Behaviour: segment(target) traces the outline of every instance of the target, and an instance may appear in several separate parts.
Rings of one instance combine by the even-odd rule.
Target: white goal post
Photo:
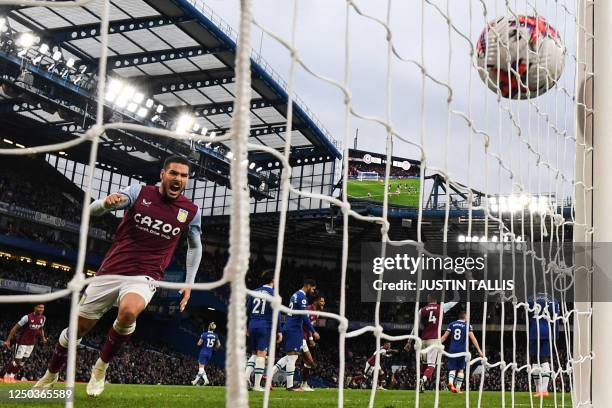
[[[378,172],[372,171],[357,171],[357,180],[361,181],[368,180],[379,180],[380,176]]]

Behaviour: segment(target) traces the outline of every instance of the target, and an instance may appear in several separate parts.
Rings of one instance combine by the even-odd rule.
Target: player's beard
[[[178,192],[173,191],[171,187],[176,183],[172,181],[169,181],[164,183],[163,194],[164,198],[168,200],[173,201],[180,197],[180,196],[183,192],[185,188],[180,184],[182,183],[178,182],[179,188]],[[176,196],[172,196],[168,193],[172,193],[171,192],[176,194]]]

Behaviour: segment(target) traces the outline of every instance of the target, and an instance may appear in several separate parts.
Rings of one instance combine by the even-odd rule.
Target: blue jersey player
[[[247,305],[247,315],[248,321],[247,325],[248,345],[251,355],[247,363],[247,367],[246,371],[249,388],[251,388],[250,377],[254,370],[255,375],[254,386],[251,387],[255,391],[264,391],[261,382],[265,367],[268,349],[269,348],[273,316],[273,309],[266,299],[255,297],[249,297]],[[274,272],[270,270],[262,272],[261,279],[264,284],[255,290],[261,292],[274,296]],[[282,335],[279,331],[277,334],[277,342],[282,342]]]
[[[467,324],[465,311],[459,312],[459,319],[449,324],[446,331],[440,340],[442,344],[450,337],[451,340],[449,349],[449,353],[466,353],[468,345],[466,341],[468,337],[476,349],[479,356],[483,356],[477,340],[473,333],[472,326]],[[462,394],[461,389],[465,374],[464,373],[466,365],[466,356],[461,356],[457,357],[448,357],[448,386],[451,392]]]
[[[559,325],[553,324],[553,321],[559,313],[559,303],[552,300],[549,296],[544,293],[539,293],[534,297],[529,297],[528,302],[530,311],[529,316],[529,349],[532,362],[532,370],[536,372],[535,381],[536,393],[533,395],[538,398],[549,396],[548,387],[551,375],[550,360],[552,348],[559,332]]]
[[[201,347],[198,359],[199,368],[198,373],[192,383],[194,385],[199,385],[200,380],[204,380],[204,385],[208,385],[209,381],[206,374],[205,369],[209,362],[214,350],[218,350],[221,346],[218,335],[214,332],[216,328],[216,324],[212,322],[208,325],[208,330],[202,333],[197,343],[197,346]]]
[[[305,329],[315,342],[320,338],[307,314],[294,314],[288,313],[283,328],[283,348],[287,355],[280,359],[275,365],[273,375],[285,366],[287,390],[296,391],[303,391],[299,388],[294,388],[293,380],[296,362],[303,345],[304,333]],[[316,284],[314,280],[310,279],[305,279],[302,288],[294,293],[290,299],[289,308],[293,310],[308,310],[308,296],[314,295],[316,288]]]

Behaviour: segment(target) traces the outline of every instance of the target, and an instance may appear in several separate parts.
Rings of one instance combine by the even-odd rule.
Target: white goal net
[[[357,178],[359,181],[368,180],[379,180],[379,174],[376,172],[358,171],[357,174]]]
[[[273,332],[277,329],[277,313],[316,314],[338,322],[337,406],[346,405],[347,341],[373,335],[372,352],[388,340],[400,349],[408,340],[414,345],[411,390],[404,405],[442,407],[447,385],[446,362],[450,357],[466,357],[465,406],[513,406],[604,407],[593,402],[607,391],[595,379],[605,340],[592,337],[597,328],[592,306],[592,260],[589,254],[563,254],[564,244],[573,240],[587,247],[593,239],[593,160],[598,150],[592,147],[593,116],[592,90],[597,79],[593,64],[600,56],[593,51],[598,9],[609,18],[611,6],[600,0],[464,0],[377,1],[338,0],[281,2],[240,0],[236,19],[239,32],[235,64],[235,95],[230,132],[220,137],[103,120],[103,101],[107,88],[109,1],[0,0],[0,5],[69,9],[95,2],[101,4],[97,123],[75,140],[42,147],[0,150],[1,155],[25,155],[57,152],[82,143],[90,145],[90,167],[95,167],[100,139],[105,131],[126,129],[185,141],[232,142],[229,258],[220,281],[190,285],[195,290],[208,290],[230,284],[226,378],[226,407],[248,407],[245,328],[247,296],[266,297],[246,289],[245,280],[250,258],[248,151],[262,151],[275,156],[283,168],[280,187],[281,202],[274,286],[292,271],[281,270],[289,198],[298,195],[326,201],[341,212],[342,248],[337,276],[340,292],[326,294],[338,302],[338,309],[328,312],[291,311],[279,294],[266,298],[274,309]],[[452,354],[441,343],[424,343],[419,330],[388,333],[384,326],[389,306],[380,292],[377,301],[361,305],[372,310],[370,323],[357,329],[352,327],[347,288],[350,261],[349,247],[362,244],[349,241],[351,221],[360,220],[380,225],[380,242],[390,243],[392,155],[420,160],[420,204],[413,212],[416,238],[397,243],[423,253],[432,235],[446,244],[493,243],[491,255],[504,260],[493,273],[510,273],[518,282],[528,275],[545,286],[522,286],[523,293],[505,297],[501,303],[460,299],[483,353],[481,358],[472,350]],[[294,93],[306,94],[314,112],[329,110],[322,118],[342,140],[342,193],[335,196],[311,193],[291,184],[292,122]],[[249,141],[252,49],[261,45],[260,35],[269,51],[283,56],[288,97],[285,145],[279,150]],[[369,136],[362,147],[387,154],[383,201],[379,215],[365,215],[352,209],[347,193],[349,146],[356,127]],[[93,171],[86,184],[76,273],[65,290],[43,295],[0,296],[0,303],[47,301],[71,295],[67,387],[75,384],[76,324],[80,291],[96,278],[84,277]],[[559,290],[560,278],[573,282],[559,291],[573,296],[549,299],[559,307],[544,311],[531,301],[545,288]],[[429,175],[442,175],[445,189],[438,209],[425,208]],[[423,372],[419,361],[436,350],[435,369],[425,395],[417,392]],[[368,406],[377,406],[379,377],[383,377],[380,354],[376,354]],[[410,303],[410,328],[422,324],[418,301]],[[272,339],[267,362],[268,375],[280,353]],[[377,172],[358,172],[358,180],[378,180]],[[267,376],[263,406],[269,407],[271,374]],[[156,281],[156,286],[179,290],[185,284]],[[462,193],[463,207],[451,199],[451,189]],[[439,320],[438,331],[444,334],[448,321]],[[530,322],[535,320],[538,328],[530,338]],[[547,389],[548,399],[532,396]],[[199,10],[201,0],[189,0]],[[598,180],[605,189],[602,169]],[[479,377],[469,377],[480,366]],[[419,281],[427,272],[418,270]],[[599,219],[607,218],[602,208]],[[539,257],[546,246],[547,256]]]

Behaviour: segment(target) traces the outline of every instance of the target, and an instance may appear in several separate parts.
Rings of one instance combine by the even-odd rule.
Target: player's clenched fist
[[[116,208],[120,204],[128,201],[128,197],[123,194],[115,193],[113,193],[106,197],[104,201],[104,207],[107,209],[112,209]]]

